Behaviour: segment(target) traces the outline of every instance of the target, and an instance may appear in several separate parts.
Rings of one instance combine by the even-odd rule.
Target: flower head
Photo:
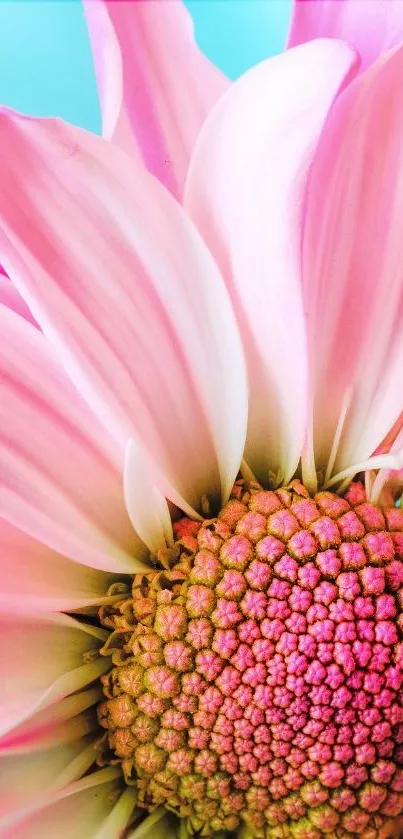
[[[195,837],[383,839],[399,830],[402,814],[402,513],[395,503],[402,486],[402,404],[401,399],[403,290],[401,220],[403,52],[400,43],[403,17],[393,17],[393,40],[386,38],[388,14],[360,64],[353,36],[352,45],[322,37],[255,67],[231,87],[193,46],[188,17],[180,4],[90,2],[86,6],[102,89],[105,140],[54,120],[31,120],[4,110],[0,115],[1,168],[0,259],[9,278],[2,276],[2,458],[2,629],[1,760],[0,836],[10,839],[84,836],[88,839]],[[355,0],[344,0],[333,17],[323,2],[320,35],[355,32]],[[309,20],[309,4],[297,3],[292,40],[302,40],[299,20]],[[184,65],[180,85],[171,66],[172,44]]]

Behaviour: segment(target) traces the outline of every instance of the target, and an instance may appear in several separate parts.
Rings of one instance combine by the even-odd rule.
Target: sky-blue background
[[[100,120],[91,54],[80,0],[0,0],[0,102],[21,111],[41,116],[57,115],[92,130],[99,131]],[[233,79],[248,67],[267,56],[282,51],[289,19],[291,0],[186,0],[195,22],[197,39],[204,52]]]

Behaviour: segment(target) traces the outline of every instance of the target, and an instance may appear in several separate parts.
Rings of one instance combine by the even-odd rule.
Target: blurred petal
[[[86,0],[85,9],[94,56],[100,94],[104,136],[118,143],[127,153],[141,156],[149,170],[176,196],[180,197],[194,143],[205,118],[218,98],[227,88],[229,83],[216,67],[199,51],[194,39],[192,20],[185,6],[176,0],[136,0],[132,2],[103,2],[99,0]]]
[[[68,743],[83,737],[91,732],[99,729],[99,723],[93,706],[103,698],[102,685],[96,685],[64,698],[41,710],[26,719],[20,724],[2,736],[0,740],[0,755],[15,755],[28,754],[41,749],[48,749],[64,743]]]
[[[304,322],[300,289],[300,237],[302,200],[308,170],[321,129],[337,92],[354,65],[355,57],[352,51],[341,43],[323,40],[291,50],[254,68],[235,83],[217,106],[201,133],[191,165],[185,193],[185,206],[197,223],[225,276],[238,314],[249,364],[250,394],[250,416],[245,459],[257,478],[267,484],[269,475],[279,482],[289,480],[298,464],[305,434],[307,402],[307,373]]]
[[[366,3],[362,0],[294,0],[288,44],[291,47],[318,37],[330,37],[346,41],[358,51],[362,60],[361,69],[364,69],[390,48],[403,42],[403,0],[370,0]]]
[[[131,520],[139,535],[152,553],[156,554],[159,548],[164,547],[168,544],[172,544],[173,540],[172,524],[166,500],[156,488],[152,480],[146,460],[139,447],[132,438],[127,445],[124,474],[124,487],[126,507]]]
[[[101,108],[102,128],[102,134],[107,140],[112,140],[116,130],[120,114],[123,108],[123,75],[122,58],[117,37],[108,12],[107,3],[102,0],[83,0],[84,11],[89,33],[93,56]],[[119,138],[115,134],[115,139],[119,142]]]
[[[403,410],[392,427],[391,427],[374,454],[386,453],[390,451],[398,436],[403,428]]]
[[[2,642],[0,648],[0,669],[2,689],[0,696],[0,733],[8,731],[42,708],[89,684],[107,670],[110,665],[108,658],[97,658],[93,652],[86,662],[85,654],[98,649],[107,636],[104,631],[76,621],[64,615],[50,615],[30,616],[0,615],[0,629]]]
[[[137,790],[133,787],[127,787],[122,794],[111,811],[103,822],[101,827],[96,834],[96,839],[115,839],[122,836],[124,830],[131,819],[136,803]]]
[[[55,551],[94,568],[127,573],[136,569],[136,556],[145,550],[132,530],[124,505],[122,476],[112,461],[117,452],[113,442],[99,425],[53,357],[51,348],[43,335],[24,320],[4,307],[0,307],[0,322],[3,345],[0,362],[2,372],[1,397],[0,445],[2,452],[2,471],[1,514],[8,521]],[[45,548],[43,561],[35,548],[38,562],[35,578],[43,578],[50,557]],[[55,596],[55,585],[67,561],[55,562],[49,582]],[[82,567],[77,566],[76,589],[78,593],[83,574]],[[25,544],[25,556],[15,561],[32,564]],[[76,575],[73,564],[68,571],[72,585]],[[35,583],[26,579],[21,585],[29,590]],[[107,577],[100,575],[97,591]],[[59,597],[63,596],[63,588],[59,585]],[[89,575],[87,580],[96,579],[96,575]]]
[[[177,831],[173,822],[172,818],[163,807],[160,807],[141,821],[137,827],[128,835],[127,839],[177,839]]]
[[[216,266],[202,240],[178,204],[142,167],[135,167],[121,151],[96,136],[53,120],[37,121],[4,114],[0,117],[0,147],[9,164],[0,170],[0,183],[4,198],[0,235],[0,248],[5,266],[58,352],[73,381],[122,449],[131,436],[139,440],[166,480],[195,508],[204,494],[219,500],[221,476],[222,495],[227,498],[238,470],[244,444],[246,416],[246,386],[241,345],[229,298]]]
[[[402,469],[380,469],[378,473],[374,476],[368,496],[370,501],[375,504],[380,504],[384,506],[392,506],[403,490],[403,426],[400,430],[389,448],[389,452],[396,455],[401,461]]]
[[[24,612],[57,610],[62,611],[70,611],[108,601],[107,593],[110,586],[116,579],[115,575],[111,575],[70,560],[30,536],[6,521],[0,519],[1,584],[0,593],[0,611]]]
[[[308,188],[303,248],[303,282],[313,374],[313,448],[317,471],[328,478],[358,463],[365,462],[377,448],[402,411],[403,349],[403,242],[401,224],[403,209],[403,50],[399,49],[382,58],[348,87],[337,100],[323,133],[315,159]]]
[[[16,756],[0,757],[0,822],[7,815],[17,815],[19,811],[23,811],[33,805],[39,800],[57,790],[67,783],[74,781],[88,770],[95,760],[95,751],[90,736],[71,742],[57,745],[45,751],[37,751],[33,753]]]
[[[111,770],[102,770],[89,776],[87,785],[82,781],[73,784],[63,792],[63,796],[55,797],[54,802],[44,808],[33,812],[22,820],[0,824],[0,839],[53,839],[96,839],[99,831],[115,806],[116,798],[119,793],[119,789],[115,780],[110,780],[111,775],[116,774]]]
[[[0,265],[0,303],[11,309],[35,325],[37,325],[27,305],[16,289],[8,278],[8,277],[3,274]]]

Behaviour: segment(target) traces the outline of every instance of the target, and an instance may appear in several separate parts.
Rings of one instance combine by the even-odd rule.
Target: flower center
[[[384,826],[403,813],[403,596],[403,511],[377,508],[367,502],[362,484],[353,483],[345,497],[322,491],[312,499],[299,481],[274,493],[240,480],[218,517],[201,525],[184,518],[175,524],[176,546],[160,557],[167,567],[134,578],[131,596],[101,611],[102,624],[112,631],[104,653],[112,656],[113,668],[103,679],[106,700],[98,707],[99,719],[106,732],[100,744],[100,762],[120,762],[126,783],[136,785],[138,805],[150,811],[162,805],[186,821],[187,833],[208,837],[218,831],[235,831],[241,824],[253,839],[318,839],[326,835],[343,839],[358,835],[378,839]]]

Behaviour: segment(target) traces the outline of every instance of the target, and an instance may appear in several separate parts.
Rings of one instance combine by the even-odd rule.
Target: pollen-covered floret
[[[137,785],[137,804],[149,810],[164,805],[186,821],[189,833],[207,837],[219,831],[233,831],[245,823],[257,839],[379,838],[385,826],[403,813],[403,511],[376,508],[367,502],[362,484],[354,483],[344,498],[324,491],[311,498],[299,481],[274,493],[241,481],[235,485],[231,499],[215,519],[200,524],[183,519],[175,525],[177,541],[168,558],[169,569],[134,578],[132,598],[101,610],[102,623],[112,631],[105,652],[112,655],[113,668],[103,679],[106,700],[99,706],[99,719],[106,732],[100,745],[99,761],[121,763],[126,782]]]

